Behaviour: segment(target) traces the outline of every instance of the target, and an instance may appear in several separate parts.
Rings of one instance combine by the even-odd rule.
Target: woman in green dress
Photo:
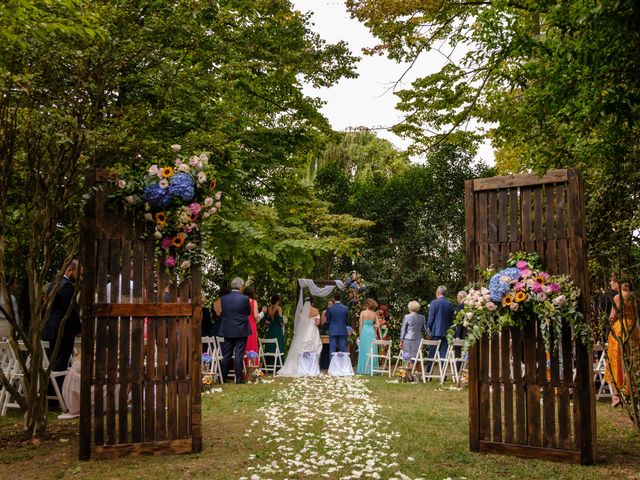
[[[273,338],[277,340],[279,352],[282,354],[282,363],[284,363],[284,324],[281,305],[281,299],[279,295],[273,295],[271,299],[271,306],[269,307],[265,316],[265,323],[267,327],[266,338],[269,339]],[[265,352],[270,353],[275,353],[276,349],[274,344],[265,345]],[[265,360],[267,367],[271,367],[276,357],[266,357]]]

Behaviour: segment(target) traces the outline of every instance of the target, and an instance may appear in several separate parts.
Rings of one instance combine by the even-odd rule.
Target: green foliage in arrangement
[[[550,168],[577,167],[586,179],[588,243],[592,283],[605,284],[609,270],[639,263],[637,232],[640,212],[635,201],[640,193],[640,176],[636,167],[640,151],[639,133],[640,107],[640,56],[640,23],[635,0],[604,2],[597,0],[538,0],[477,2],[385,0],[383,9],[377,0],[348,0],[348,5],[353,15],[365,23],[381,42],[368,53],[385,53],[392,58],[419,64],[426,52],[438,50],[448,57],[443,67],[435,73],[419,78],[409,87],[398,92],[400,108],[406,115],[395,131],[415,140],[414,150],[421,151],[446,141],[473,143],[489,138],[497,149],[497,166],[502,173],[515,173],[529,170],[543,172]]]

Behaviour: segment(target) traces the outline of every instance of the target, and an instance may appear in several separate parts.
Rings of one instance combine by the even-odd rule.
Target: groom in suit
[[[347,326],[349,322],[349,308],[341,303],[341,295],[339,291],[334,294],[335,304],[327,310],[326,317],[326,326],[327,324],[330,343],[330,353],[332,354],[337,351],[342,352],[346,352]]]
[[[439,351],[441,359],[445,358],[448,347],[447,336],[447,331],[452,325],[455,313],[454,308],[450,301],[445,297],[446,293],[446,287],[441,285],[437,287],[436,294],[436,299],[432,301],[429,306],[429,310],[427,328],[428,333],[432,339],[441,341]],[[435,355],[435,346],[429,347],[429,356],[432,357]]]
[[[251,329],[248,318],[251,312],[249,298],[241,293],[244,287],[244,281],[240,278],[234,278],[231,283],[231,292],[221,297],[221,317],[219,331],[219,335],[224,337],[224,343],[222,344],[223,356],[222,373],[223,381],[226,382],[228,374],[231,368],[232,360],[235,354],[234,372],[235,370],[236,383],[244,383],[243,378],[243,365],[247,339],[251,334]]]

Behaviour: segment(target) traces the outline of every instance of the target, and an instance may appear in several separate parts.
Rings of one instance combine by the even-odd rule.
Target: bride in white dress
[[[294,326],[294,335],[283,367],[278,371],[276,375],[281,376],[290,376],[319,375],[319,357],[322,350],[322,345],[318,327],[320,320],[320,313],[313,305],[311,299],[307,299],[303,306],[302,310]],[[300,358],[300,353],[308,353],[308,356]],[[302,371],[300,371],[299,364],[302,363]]]

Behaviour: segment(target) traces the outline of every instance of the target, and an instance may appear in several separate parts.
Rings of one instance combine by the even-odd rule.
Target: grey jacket
[[[411,313],[404,316],[401,327],[400,336],[400,340],[418,340],[422,339],[422,333],[427,331],[426,326],[425,316],[417,313]]]

